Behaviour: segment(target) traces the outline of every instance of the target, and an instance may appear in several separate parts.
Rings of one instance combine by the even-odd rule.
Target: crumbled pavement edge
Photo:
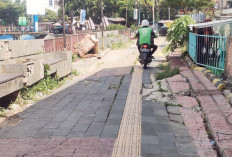
[[[224,96],[226,97],[232,107],[232,92],[229,90],[225,90],[225,85],[226,87],[225,81],[221,78],[212,73],[211,71],[203,67],[201,67],[197,65],[187,56],[185,56],[185,59],[188,65],[192,70],[199,71],[203,72],[208,79],[213,83],[216,88],[222,92],[223,92]]]

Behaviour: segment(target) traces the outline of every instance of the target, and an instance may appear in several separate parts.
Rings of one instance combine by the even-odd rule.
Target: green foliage
[[[72,57],[72,62],[75,62],[78,57],[78,55],[77,54],[73,54]]]
[[[0,108],[0,117],[6,116],[5,115],[5,108],[1,107]]]
[[[182,105],[180,104],[176,104],[165,102],[164,104],[166,107],[171,106],[182,107]]]
[[[25,16],[24,11],[26,7],[26,3],[25,1],[17,0],[14,2],[13,2],[10,0],[1,0],[0,3],[0,19],[4,21],[5,24],[10,25],[8,24],[13,24],[17,25],[17,21],[20,15],[21,16]]]
[[[44,94],[48,94],[52,92],[55,88],[60,87],[63,83],[64,85],[64,80],[60,81],[58,77],[57,76],[53,77],[49,75],[47,73],[50,68],[48,65],[45,65],[44,68],[45,69],[44,73],[45,77],[37,83],[33,85],[30,87],[25,87],[21,90],[20,94],[23,99],[26,100],[37,100],[38,98],[37,94],[40,93]]]
[[[79,76],[79,74],[77,70],[73,69],[71,73],[72,74],[75,76]]]
[[[112,43],[111,49],[113,50],[116,49],[125,48],[131,43],[130,39],[128,42],[124,42],[121,40],[117,43]]]
[[[162,84],[161,81],[158,81],[157,84],[159,86],[158,91],[163,92],[168,92],[168,91],[162,88]]]
[[[161,64],[160,69],[164,71],[159,73],[158,73],[156,77],[157,80],[160,80],[174,76],[180,73],[180,72],[179,68],[171,68],[169,64],[165,65]]]
[[[108,26],[107,29],[108,30],[125,30],[125,26],[118,24],[112,24]]]
[[[191,24],[194,24],[195,22],[190,16],[186,15],[180,18],[176,19],[168,30],[167,37],[167,41],[171,42],[170,43],[169,46],[169,50],[174,51],[176,48],[185,46],[189,38],[189,32],[190,30],[188,26]]]
[[[39,16],[39,19],[42,21],[51,21],[56,22],[58,20],[58,16],[57,13],[49,9],[46,9],[45,16]]]
[[[164,53],[169,53],[170,51],[169,50],[169,46],[168,45],[166,46],[162,49],[163,54]]]
[[[138,26],[134,24],[130,26],[131,30],[135,32],[137,29],[138,31]]]

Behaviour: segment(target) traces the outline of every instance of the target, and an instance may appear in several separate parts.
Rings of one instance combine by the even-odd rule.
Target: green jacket
[[[139,29],[136,35],[138,37],[138,41],[137,45],[141,45],[146,43],[150,45],[154,45],[154,42],[153,37],[155,37],[155,33],[153,32],[152,28],[148,27],[144,27],[140,29]]]

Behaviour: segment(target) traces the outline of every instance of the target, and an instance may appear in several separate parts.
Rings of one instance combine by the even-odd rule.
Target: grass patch
[[[5,115],[5,111],[6,109],[2,107],[0,107],[0,117],[4,117]]]
[[[162,86],[161,81],[158,81],[157,84],[159,87],[158,91],[163,92],[168,92],[168,91],[162,88]]]
[[[111,49],[115,50],[114,49],[126,48],[126,45],[128,44],[123,43],[121,39],[118,43],[112,43]]]
[[[27,100],[31,100],[36,101],[38,98],[39,97],[46,94],[50,94],[54,89],[59,87],[63,85],[65,83],[65,79],[59,79],[56,75],[54,76],[48,75],[47,72],[50,68],[48,65],[45,65],[45,74],[44,72],[45,77],[41,80],[35,84],[29,87],[25,87],[20,91],[20,95],[22,99]],[[40,95],[37,94],[41,93],[40,94]]]
[[[183,107],[182,106],[181,104],[174,104],[165,102],[164,104],[166,107],[171,106]]]
[[[78,55],[77,54],[73,54],[72,57],[72,62],[75,62],[78,57]]]
[[[73,69],[71,73],[71,74],[75,76],[79,76],[80,75],[77,70]]]
[[[160,80],[174,76],[180,73],[180,72],[179,68],[171,68],[169,63],[167,64],[168,63],[163,64],[165,63],[162,64],[159,66],[162,71],[163,69],[163,72],[158,73],[157,77],[155,78],[158,80]]]
[[[129,47],[130,44],[134,42],[130,39],[126,42],[124,42],[121,40],[117,43],[112,43],[111,49],[113,50],[118,49],[125,48]]]
[[[163,48],[162,53],[166,54],[170,52],[169,46],[167,45]]]

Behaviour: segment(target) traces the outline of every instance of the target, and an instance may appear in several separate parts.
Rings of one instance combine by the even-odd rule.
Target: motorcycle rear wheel
[[[144,60],[144,69],[148,69],[147,68],[148,63],[147,60]]]

